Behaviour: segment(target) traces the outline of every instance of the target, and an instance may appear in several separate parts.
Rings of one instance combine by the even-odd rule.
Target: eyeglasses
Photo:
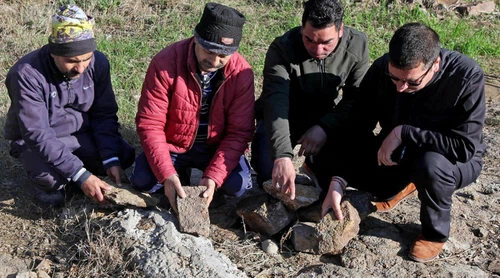
[[[395,82],[399,82],[400,81],[408,84],[408,86],[416,87],[420,85],[425,77],[430,71],[432,67],[432,65],[431,65],[424,74],[420,77],[413,81],[411,80],[401,79],[392,75],[388,70],[387,70],[385,74],[389,77]]]

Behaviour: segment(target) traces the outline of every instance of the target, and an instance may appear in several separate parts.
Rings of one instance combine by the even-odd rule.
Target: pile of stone
[[[296,191],[296,196],[294,200],[290,200],[289,194],[285,194],[277,187],[272,185],[272,181],[268,181],[263,184],[265,192],[245,198],[238,203],[237,213],[243,220],[246,226],[253,231],[258,232],[270,237],[283,232],[290,226],[292,230],[291,241],[296,251],[306,252],[316,254],[340,254],[348,242],[358,234],[361,217],[366,217],[373,209],[368,195],[357,191],[347,191],[341,204],[344,220],[337,220],[333,212],[329,212],[323,218],[321,214],[320,189],[311,184],[295,183]]]

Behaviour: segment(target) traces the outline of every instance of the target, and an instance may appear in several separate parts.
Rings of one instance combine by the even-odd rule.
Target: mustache
[[[210,67],[211,68],[215,68],[219,69],[223,67],[224,65],[221,63],[220,63],[216,65],[212,64],[210,61],[205,59],[206,60],[202,60],[202,63],[206,66]]]

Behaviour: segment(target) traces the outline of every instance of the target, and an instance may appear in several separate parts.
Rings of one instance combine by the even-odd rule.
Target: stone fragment
[[[179,225],[180,231],[186,233],[207,237],[210,235],[210,221],[208,207],[205,198],[202,197],[203,192],[206,190],[206,186],[184,186],[183,188],[187,196],[184,198],[177,198],[177,202]]]
[[[466,15],[471,16],[478,15],[482,13],[487,13],[489,14],[494,12],[495,10],[495,2],[491,1],[487,1],[489,2],[484,2],[476,4],[470,4],[459,6],[455,9],[462,15]]]
[[[37,271],[36,274],[37,276],[35,277],[40,278],[51,278],[51,277],[47,272],[43,271]]]
[[[51,266],[52,262],[51,261],[47,259],[43,259],[36,267],[35,269],[38,271],[50,272],[51,270]]]
[[[308,222],[301,222],[294,225],[291,240],[295,250],[301,252],[313,253],[317,253],[317,249],[319,245],[319,239],[318,234],[316,228],[316,223]]]
[[[304,222],[309,222],[318,223],[321,219],[321,211],[322,201],[320,202],[316,202],[309,206],[305,207],[303,207],[297,210],[297,213],[299,221]]]
[[[314,186],[310,186],[304,185],[297,183],[295,185],[295,199],[293,200],[290,199],[290,193],[286,194],[281,191],[281,188],[272,185],[272,180],[269,180],[263,183],[264,190],[275,198],[281,200],[288,209],[295,211],[299,208],[311,205],[313,203],[319,200],[319,196],[321,192],[321,190]]]
[[[351,190],[347,190],[344,199],[349,201],[352,205],[357,211],[361,220],[365,219],[369,214],[376,211],[376,207],[373,205],[371,201],[373,197],[370,193],[362,192],[364,191]]]
[[[279,249],[277,244],[273,241],[270,239],[265,239],[261,244],[262,250],[268,254],[277,254]]]
[[[256,195],[242,200],[238,203],[237,214],[242,218],[244,223],[253,231],[262,233],[266,235],[271,236],[277,233],[292,222],[295,218],[295,214],[287,210],[283,203],[266,195]]]
[[[292,236],[294,247],[298,251],[308,252],[316,254],[339,254],[351,239],[358,235],[360,220],[358,213],[348,200],[344,200],[341,204],[341,208],[343,213],[344,219],[339,221],[335,217],[333,212],[328,213],[325,217],[322,218],[318,224],[310,223],[311,222],[297,224],[294,228]]]
[[[341,204],[341,207],[344,218],[345,219],[338,221],[334,215],[333,211],[329,213],[318,223],[317,228],[320,238],[318,249],[318,254],[339,254],[349,241],[357,235],[359,231],[360,218],[357,211],[348,200],[344,200]]]
[[[129,207],[138,207],[140,208],[153,207],[158,205],[159,201],[158,199],[146,193],[139,192],[127,184],[123,184],[122,187],[118,187],[112,182],[107,178],[102,180],[112,187],[110,191],[104,191],[104,198],[110,203],[118,206]]]

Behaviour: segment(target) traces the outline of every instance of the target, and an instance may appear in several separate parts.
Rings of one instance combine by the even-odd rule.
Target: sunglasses
[[[415,80],[414,81],[412,80],[401,79],[392,75],[388,70],[385,73],[387,76],[391,78],[394,82],[398,82],[400,81],[408,84],[408,86],[416,87],[420,85],[425,77],[430,71],[432,67],[432,64],[423,75]]]

